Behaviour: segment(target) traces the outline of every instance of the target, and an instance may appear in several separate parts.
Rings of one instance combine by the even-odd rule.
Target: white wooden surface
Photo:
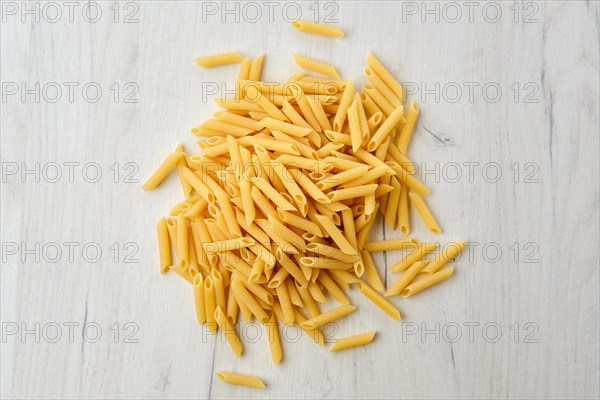
[[[598,320],[598,243],[599,11],[598,2],[477,3],[470,23],[468,7],[458,2],[463,17],[452,23],[456,13],[440,4],[440,21],[422,12],[423,3],[339,1],[334,17],[348,34],[340,41],[294,32],[282,15],[283,2],[277,5],[269,22],[267,4],[258,2],[263,14],[258,22],[234,21],[233,15],[208,15],[200,2],[137,1],[134,6],[118,5],[121,19],[137,8],[137,23],[114,22],[113,2],[98,3],[104,14],[96,24],[84,21],[79,8],[69,23],[65,4],[58,22],[22,20],[22,8],[15,14],[3,4],[0,65],[3,94],[1,117],[1,239],[3,246],[1,277],[1,398],[599,398]],[[367,50],[372,50],[404,81],[441,89],[421,100],[422,88],[411,97],[419,102],[422,116],[409,154],[432,171],[439,162],[440,174],[429,173],[430,203],[445,232],[438,238],[427,232],[416,218],[412,220],[414,236],[422,240],[450,241],[462,239],[473,241],[472,256],[463,255],[450,282],[408,300],[393,299],[403,313],[403,322],[394,321],[352,292],[358,311],[338,325],[334,338],[376,328],[379,334],[371,346],[332,355],[303,336],[298,343],[286,343],[283,365],[273,368],[264,336],[246,349],[244,357],[237,360],[219,336],[204,337],[194,318],[191,288],[174,274],[158,275],[154,223],[182,196],[175,175],[156,192],[141,192],[139,183],[123,183],[124,162],[140,166],[133,178],[144,179],[179,140],[194,150],[189,128],[217,110],[202,82],[231,82],[237,67],[202,70],[190,61],[196,56],[236,50],[253,57],[264,51],[266,80],[286,79],[295,69],[290,54],[296,52],[334,63],[344,77],[363,83],[362,70]],[[99,163],[103,176],[97,183],[86,182],[77,166],[72,184],[63,165],[61,181],[50,183],[51,162]],[[225,385],[213,375],[218,368],[262,376],[269,386],[267,392]],[[41,101],[8,94],[13,85],[31,87],[56,82],[64,88],[63,98],[52,104],[53,92],[41,93]],[[72,103],[67,100],[65,82],[98,83],[103,90],[102,100],[90,104],[77,89]],[[22,250],[59,242],[64,254],[55,263],[44,253],[39,261]],[[38,161],[48,174],[36,183],[34,175],[6,175],[13,166],[32,169]],[[103,251],[99,262],[87,262],[80,252],[85,243],[96,243]],[[127,81],[138,86],[137,103],[123,103]],[[376,258],[381,274],[399,255],[390,253]],[[124,262],[128,242],[140,246],[131,263]],[[495,4],[503,10],[498,23],[483,19],[482,8],[493,18]],[[378,227],[373,238],[395,238],[400,234]],[[310,2],[299,2],[305,18],[314,18]],[[121,98],[115,103],[110,86],[121,83]],[[516,9],[538,22],[514,21]],[[71,263],[65,242],[79,243]],[[118,184],[110,167],[117,161],[121,165]],[[502,99],[492,103],[493,87],[501,87]],[[320,2],[321,18],[335,9]],[[102,336],[93,344],[94,326],[102,328]],[[453,101],[456,85],[463,89],[461,100]],[[466,85],[478,84],[470,101]],[[54,324],[63,327],[56,344]],[[501,179],[494,181],[496,165],[502,170]],[[67,323],[77,324],[70,340]],[[115,263],[112,243],[121,248]],[[463,177],[454,183],[456,164]],[[469,180],[469,162],[477,163]],[[488,83],[488,99],[480,90]],[[129,341],[123,335],[138,329]],[[458,325],[463,335],[454,341]],[[497,326],[503,333],[495,342]]]

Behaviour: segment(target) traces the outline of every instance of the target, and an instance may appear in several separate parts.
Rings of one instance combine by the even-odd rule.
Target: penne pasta
[[[441,234],[441,229],[423,199],[418,194],[413,192],[409,192],[408,196],[411,202],[417,211],[419,215],[423,221],[430,231],[437,234]]]
[[[266,387],[263,381],[259,378],[253,376],[247,375],[238,374],[230,372],[220,371],[216,371],[217,377],[222,381],[230,384],[246,386],[250,387],[263,389]]]
[[[394,319],[399,321],[401,318],[400,312],[395,306],[376,291],[365,283],[363,282],[358,282],[357,285],[361,293],[375,304]]]
[[[422,273],[428,275],[434,273],[438,271],[457,255],[465,246],[467,242],[461,241],[457,242],[451,243],[444,248],[440,252],[422,271]]]
[[[236,333],[231,323],[228,319],[225,313],[221,307],[217,306],[214,317],[231,348],[236,356],[240,357],[243,352],[243,347],[242,343]]]
[[[333,37],[344,37],[344,32],[339,28],[335,27],[316,23],[310,21],[302,20],[304,21],[297,20],[299,21],[292,22],[292,26],[297,30],[301,32],[316,34]]]
[[[307,328],[312,329],[318,328],[328,323],[332,322],[341,318],[355,311],[356,307],[349,305],[342,305],[331,310],[309,319],[301,323],[300,322],[300,326]]]
[[[454,269],[452,267],[448,267],[441,270],[416,281],[412,283],[401,291],[401,296],[405,298],[412,296],[418,293],[449,278],[452,274]]]
[[[245,58],[238,53],[224,53],[212,56],[198,57],[193,60],[200,66],[205,67],[212,67],[240,62]]]
[[[330,352],[335,352],[363,345],[370,344],[374,337],[375,337],[376,331],[370,331],[364,333],[342,338],[337,340],[330,349]]]
[[[299,67],[317,72],[325,75],[330,76],[336,79],[341,79],[335,68],[331,65],[298,55],[299,54],[294,54],[293,57],[294,60]]]

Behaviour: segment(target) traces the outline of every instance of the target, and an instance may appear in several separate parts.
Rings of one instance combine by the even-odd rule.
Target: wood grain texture
[[[21,9],[15,15],[2,8],[0,69],[3,91],[0,118],[3,179],[1,185],[1,398],[598,398],[599,188],[599,11],[598,2],[497,2],[502,14],[498,22],[487,22],[481,11],[490,3],[479,3],[471,23],[465,5],[460,20],[450,23],[455,14],[439,2],[440,20],[422,14],[423,2],[337,2],[337,9],[320,2],[320,19],[332,12],[347,35],[341,41],[298,33],[282,16],[283,2],[276,8],[270,22],[266,6],[260,2],[262,17],[254,23],[249,8],[237,23],[233,15],[208,15],[207,3],[140,1],[128,10],[120,3],[120,21],[137,7],[138,23],[115,23],[111,3],[99,3],[103,13],[99,23],[87,23],[78,12],[69,23],[64,5],[58,23],[21,21]],[[334,63],[341,75],[363,85],[362,66],[370,49],[402,80],[420,106],[421,116],[409,153],[433,194],[426,198],[444,231],[441,237],[428,233],[413,212],[411,237],[444,243],[462,239],[475,243],[456,263],[455,275],[441,286],[409,299],[392,299],[402,312],[403,322],[394,321],[354,291],[349,294],[358,310],[328,332],[330,339],[376,329],[378,337],[367,347],[331,354],[290,328],[281,366],[273,368],[262,326],[245,326],[245,337],[262,336],[237,360],[220,336],[204,335],[195,321],[191,286],[173,274],[159,275],[154,224],[182,195],[175,175],[156,192],[141,192],[139,183],[123,183],[124,163],[140,166],[134,177],[141,181],[180,140],[191,151],[196,145],[188,130],[217,110],[208,89],[227,81],[229,91],[238,68],[199,69],[191,60],[197,56],[236,50],[251,57],[266,53],[264,75],[271,80],[285,80],[295,69],[292,52]],[[36,162],[49,168],[49,163],[79,162],[72,184],[63,165],[61,180],[4,174],[11,166],[33,168]],[[267,392],[225,385],[213,373],[219,369],[259,375],[268,385]],[[42,92],[40,101],[7,94],[14,84],[31,86],[57,82],[65,92],[55,104]],[[73,102],[66,100],[65,82],[98,83],[104,94],[96,104],[85,100],[78,89]],[[64,253],[55,263],[47,253],[38,261],[23,252],[21,243],[29,249],[57,242]],[[384,272],[400,255],[390,252],[373,257],[387,283],[398,275]],[[103,177],[94,184],[81,178],[82,165],[97,162]],[[80,251],[87,242],[103,251],[96,263]],[[124,103],[127,81],[138,86],[137,103]],[[379,222],[372,239],[400,237]],[[298,2],[306,18],[313,19],[312,2]],[[70,262],[66,242],[80,243]],[[121,174],[116,184],[111,166],[117,161]],[[62,327],[62,336],[53,344],[55,323]],[[22,337],[23,328],[34,330],[39,322],[39,341],[33,332]],[[119,102],[109,87],[121,83]],[[94,323],[103,330],[100,339],[94,341]],[[67,323],[77,324],[70,339]],[[13,255],[12,243],[21,248]]]

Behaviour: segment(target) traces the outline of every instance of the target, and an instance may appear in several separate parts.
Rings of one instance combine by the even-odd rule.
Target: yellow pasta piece
[[[388,136],[399,122],[402,117],[403,113],[403,106],[399,104],[394,110],[382,124],[372,137],[368,144],[367,149],[369,152],[375,151]]]
[[[204,292],[204,285],[203,278],[201,274],[197,274],[194,278],[193,282],[194,292],[195,306],[197,322],[200,324],[206,323],[206,310]]]
[[[243,303],[255,316],[260,322],[266,322],[269,318],[264,310],[254,298],[248,291],[241,281],[235,280],[231,283],[232,287],[231,290],[234,290],[236,299],[241,308]]]
[[[467,242],[461,241],[455,242],[448,245],[443,249],[436,256],[422,271],[423,274],[431,274],[436,272],[440,269],[456,256],[465,246]]]
[[[399,136],[397,140],[398,148],[404,153],[406,153],[414,128],[417,119],[419,114],[419,109],[415,101],[413,101],[408,109],[406,120],[407,120],[403,126]]]
[[[167,271],[172,262],[171,255],[171,251],[170,240],[168,230],[167,223],[164,217],[159,220],[157,224],[157,232],[159,248],[160,264],[160,272],[163,273]]]
[[[442,232],[441,229],[425,203],[421,196],[411,191],[408,195],[412,204],[415,207],[421,218],[430,231],[434,233],[439,234]]]
[[[172,169],[176,167],[177,162],[184,156],[184,152],[174,152],[169,155],[157,169],[149,179],[142,185],[142,189],[149,189],[147,190],[155,189],[164,179]]]
[[[335,225],[331,217],[323,215],[315,215],[315,217],[321,225],[331,237],[338,246],[342,252],[351,255],[358,255],[357,251],[348,241]]]
[[[226,383],[245,386],[262,389],[266,388],[265,384],[260,378],[248,375],[236,374],[236,373],[221,371],[216,371],[217,377],[222,381]]]
[[[216,332],[217,326],[214,316],[216,305],[215,291],[211,276],[207,276],[204,282],[204,296],[205,312],[207,323],[207,329],[211,332]]]
[[[257,103],[261,109],[265,111],[271,118],[282,121],[288,121],[287,117],[272,102],[253,86],[249,86],[246,91],[246,100]]]
[[[371,52],[367,52],[367,62],[369,66],[386,84],[390,88],[397,98],[401,100],[403,99],[403,91],[402,86],[393,76]]]
[[[398,239],[378,241],[374,241],[365,243],[364,249],[370,252],[374,252],[394,250],[403,250],[416,247],[420,243],[414,238],[401,238],[403,239]]]
[[[265,127],[271,130],[275,130],[280,131],[287,134],[298,137],[304,137],[308,135],[312,130],[311,128],[299,127],[296,125],[271,118],[265,118],[258,122],[260,126]]]
[[[333,37],[344,37],[344,32],[339,28],[332,26],[314,23],[314,22],[303,20],[299,20],[291,23],[296,30],[303,32],[316,34]]]
[[[341,318],[355,311],[356,307],[349,305],[342,305],[331,310],[309,319],[299,324],[303,327],[311,329],[318,328],[328,323],[332,322]]]
[[[269,321],[265,323],[265,325],[267,332],[267,336],[271,353],[272,359],[274,365],[278,365],[282,358],[282,348],[276,319],[274,313],[271,314]]]
[[[375,265],[369,252],[363,249],[361,252],[363,263],[364,261],[365,273],[367,278],[374,289],[380,292],[384,290],[384,286],[379,273]]]
[[[335,298],[337,302],[343,305],[349,305],[350,301],[349,300],[343,291],[330,276],[327,271],[321,271],[318,276],[318,281],[323,284],[326,289],[331,295],[331,296]]]
[[[231,348],[236,356],[240,357],[243,352],[243,345],[241,341],[237,335],[231,323],[228,319],[226,315],[221,306],[217,306],[214,317]]]
[[[248,74],[248,79],[251,80],[255,81],[259,81],[261,77],[262,68],[265,56],[262,54],[255,59],[251,62],[250,70]]]
[[[193,60],[200,66],[205,67],[212,67],[240,62],[245,58],[238,53],[224,53],[212,56],[198,57]]]
[[[363,282],[358,282],[357,285],[361,293],[375,304],[394,319],[399,321],[401,318],[400,311],[390,302],[384,297],[372,288]]]
[[[441,270],[430,275],[426,277],[413,282],[408,286],[401,292],[401,296],[405,298],[412,296],[422,291],[447,279],[452,275],[454,268],[449,267]]]
[[[416,261],[404,272],[400,278],[393,283],[385,293],[385,296],[389,296],[396,295],[400,294],[412,281],[421,271],[427,264],[427,261]]]
[[[325,75],[330,76],[336,79],[342,79],[338,73],[335,68],[331,65],[311,59],[307,57],[301,56],[297,54],[293,54],[293,58],[296,64],[302,68],[314,71]]]
[[[392,106],[397,107],[401,105],[401,99],[395,95],[395,94],[379,76],[370,68],[364,68],[363,73],[364,75],[371,83],[392,105]]]
[[[364,333],[342,338],[337,340],[330,349],[330,352],[335,352],[363,345],[370,344],[374,337],[375,337],[376,331],[370,331]]]
[[[389,268],[390,271],[395,272],[401,272],[405,270],[409,267],[414,263],[421,259],[427,254],[436,249],[437,245],[436,243],[420,243],[418,247],[408,254],[403,257],[397,262]]]

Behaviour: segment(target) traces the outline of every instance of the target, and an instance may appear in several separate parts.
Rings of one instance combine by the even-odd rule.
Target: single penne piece
[[[389,166],[396,174],[396,178],[401,182],[407,186],[414,192],[420,195],[426,195],[431,193],[430,189],[428,188],[405,170],[398,163],[394,162],[387,161],[385,164]]]
[[[210,276],[213,284],[215,297],[215,303],[216,307],[226,308],[225,285],[223,278],[221,274],[218,269],[215,268],[211,270]]]
[[[200,66],[205,67],[212,67],[229,64],[241,62],[244,58],[241,54],[234,52],[229,53],[225,53],[211,56],[198,57],[193,60]]]
[[[320,62],[313,59],[296,54],[292,55],[294,60],[299,67],[317,72],[325,75],[330,76],[341,81],[341,77],[333,66],[326,63]]]
[[[454,269],[453,267],[449,267],[441,270],[430,275],[426,277],[413,282],[408,286],[401,292],[401,296],[405,298],[412,296],[422,291],[447,279],[452,275]]]
[[[195,306],[197,322],[200,324],[206,323],[206,310],[204,290],[204,283],[203,279],[202,274],[198,274],[194,277],[193,284],[194,292]]]
[[[384,114],[387,118],[393,111],[394,107],[385,97],[375,86],[370,84],[364,85],[364,90]]]
[[[316,183],[317,187],[322,190],[327,190],[333,187],[344,184],[351,181],[355,180],[363,176],[368,172],[370,167],[367,165],[363,165],[363,166],[343,171],[339,173],[334,175],[330,175],[326,177],[322,180]]]
[[[398,212],[398,224],[403,235],[408,235],[410,232],[410,226],[408,210],[408,192],[407,187],[403,184],[401,191]]]
[[[257,88],[253,86],[249,86],[246,90],[246,100],[250,102],[254,102],[259,105],[260,109],[267,113],[271,118],[282,121],[288,121],[287,117],[283,113],[279,108],[270,101],[268,97],[264,96]]]
[[[376,331],[370,331],[364,333],[342,338],[337,340],[330,349],[330,352],[335,352],[363,345],[370,344],[374,337],[375,337]]]
[[[301,327],[313,340],[316,343],[320,345],[324,345],[324,336],[319,328],[314,328],[312,329],[302,326],[302,323],[308,319],[297,309],[294,309],[295,315],[295,323]]]
[[[186,156],[182,157],[177,161],[176,166],[184,194],[185,197],[188,198],[193,189],[189,183],[185,179],[183,176],[183,168],[187,166]],[[183,147],[180,142],[176,149],[177,152],[184,152]]]
[[[381,109],[374,101],[366,92],[361,92],[359,93],[361,100],[361,102],[366,110],[371,116],[377,113],[382,113],[382,117],[383,116],[383,112]]]
[[[363,74],[369,81],[394,107],[398,107],[401,103],[401,99],[397,96],[395,94],[387,85],[371,68],[368,67],[363,69]]]
[[[299,250],[306,253],[306,244],[303,238],[287,227],[275,217],[268,215],[268,224],[271,229],[276,235],[281,237],[291,244]]]
[[[322,257],[301,257],[299,261],[300,265],[312,268],[330,269],[345,270],[351,269],[353,267],[353,263],[346,263],[335,259]]]
[[[269,320],[269,318],[263,309],[252,295],[248,291],[244,285],[241,280],[234,280],[231,284],[231,289],[229,290],[234,290],[235,292],[236,299],[241,308],[242,304],[246,306],[259,321],[263,323]]]
[[[377,112],[373,114],[372,114],[370,118],[367,120],[368,128],[369,132],[375,132],[375,130],[383,120],[383,113],[381,112]]]
[[[236,125],[248,129],[252,131],[259,131],[263,128],[257,122],[252,119],[236,114],[225,111],[218,111],[213,114],[216,120],[233,125]]]
[[[334,221],[331,217],[324,215],[320,215],[318,214],[314,216],[338,246],[342,252],[351,255],[358,255],[357,251],[348,241],[335,225]]]
[[[251,62],[250,70],[248,74],[248,80],[259,81],[260,81],[261,77],[262,68],[265,56],[261,54]]]
[[[226,312],[227,316],[235,326],[237,320],[239,308],[237,301],[235,297],[235,294],[232,289],[228,290],[227,308]]]
[[[364,261],[365,273],[367,278],[372,287],[376,290],[382,292],[385,288],[378,271],[375,265],[369,252],[363,249],[361,252],[363,263]]]
[[[229,123],[216,119],[210,119],[200,125],[199,128],[215,130],[227,135],[231,135],[235,137],[242,137],[248,135],[255,131],[252,129]]]
[[[337,111],[332,125],[334,131],[341,131],[344,125],[346,119],[348,108],[352,102],[354,97],[355,89],[354,85],[352,81],[348,81],[345,87],[340,100],[339,107]]]
[[[310,21],[302,20],[297,20],[299,21],[292,22],[292,26],[297,30],[301,32],[316,34],[333,37],[343,37],[344,33],[341,29],[336,27],[322,24],[318,24]]]
[[[284,282],[292,304],[298,307],[304,307],[302,299],[297,289],[297,288],[292,280],[292,278],[287,278]]]
[[[219,191],[215,193],[215,196],[219,206],[225,218],[226,224],[229,232],[235,237],[241,238],[242,234],[239,226],[236,219],[235,214],[231,205],[230,198],[225,192]]]
[[[208,331],[214,333],[217,329],[217,325],[214,317],[216,306],[215,289],[212,280],[212,278],[209,274],[204,280],[204,297],[205,311],[207,326]]]
[[[308,289],[310,294],[314,300],[320,303],[327,303],[327,299],[325,295],[317,284],[313,282],[309,282],[307,289]],[[311,272],[311,277],[312,275],[312,270]]]
[[[416,261],[403,273],[401,277],[394,282],[384,294],[386,296],[399,295],[406,288],[428,263],[428,261],[424,260],[422,261]]]
[[[259,104],[254,101],[249,101],[246,99],[224,98],[218,97],[213,100],[218,106],[227,110],[230,112],[237,112],[242,111],[246,112],[253,111],[263,111]],[[218,135],[221,134],[217,131],[215,131],[209,134],[205,134],[202,136],[212,136],[216,134],[214,132]]]
[[[289,87],[295,98],[301,114],[306,121],[315,132],[321,132],[321,128],[319,122],[314,114],[310,105],[307,97],[303,90],[298,86]]]
[[[281,306],[283,316],[282,321],[287,324],[290,324],[294,322],[294,312],[289,293],[287,289],[287,285],[281,284],[275,288],[279,302]]]
[[[172,262],[170,241],[167,223],[163,216],[158,222],[156,227],[157,231],[160,265],[160,273],[165,273],[169,268]]]
[[[392,132],[394,128],[399,122],[402,117],[403,113],[403,106],[399,104],[394,110],[382,124],[372,137],[368,144],[367,149],[370,153],[371,152],[375,151],[387,137],[389,137],[390,132]]]
[[[358,114],[362,135],[362,147],[367,146],[368,142],[369,142],[371,133],[369,127],[368,120],[359,94],[357,93],[354,98],[357,106]]]
[[[316,160],[319,158],[318,153],[311,145],[310,139],[306,138],[296,138],[279,131],[271,131],[271,133],[277,140],[289,142],[294,144],[299,151],[303,157],[310,159]],[[311,128],[311,133],[315,133],[314,132]]]
[[[404,153],[406,153],[414,128],[417,119],[419,114],[419,109],[415,101],[413,101],[408,109],[407,113],[406,122],[403,126],[397,141],[398,148]]]
[[[252,239],[248,237],[239,237],[241,238],[230,239],[221,241],[213,242],[204,242],[203,247],[207,254],[222,253],[226,252],[239,250],[242,248],[248,247],[254,245],[256,242]]]
[[[314,299],[310,293],[307,287],[302,287],[298,281],[293,281],[304,305],[304,307],[308,312],[311,318],[320,315],[320,311]],[[306,327],[309,328],[311,327]]]
[[[273,130],[280,131],[289,135],[297,137],[305,137],[313,130],[310,128],[303,127],[271,118],[265,118],[258,122],[262,127],[265,127],[273,131]]]
[[[247,225],[251,225],[256,215],[255,205],[252,196],[252,186],[248,179],[246,179],[243,176],[240,182],[240,189],[244,213],[245,220]]]
[[[288,257],[288,255],[282,251],[280,252],[276,252],[276,257],[278,261],[281,265],[295,280],[299,284],[305,289],[308,285],[308,280],[298,265]]]
[[[267,331],[267,336],[268,340],[273,363],[274,365],[278,365],[282,358],[282,348],[278,328],[277,321],[274,313],[271,313],[269,321],[264,324]]]
[[[215,196],[213,192],[209,188],[195,173],[185,166],[183,169],[183,174],[185,178],[190,184],[202,197],[208,204],[213,204],[215,201]]]
[[[245,386],[262,389],[266,387],[264,383],[260,378],[248,375],[236,374],[236,373],[221,371],[216,371],[217,377],[222,381],[226,383]]]
[[[331,203],[331,200],[305,175],[298,170],[289,169],[292,176],[297,182],[306,192],[307,194],[315,200],[320,203]]]
[[[255,283],[259,279],[263,272],[266,264],[264,260],[260,258],[256,258],[252,266],[252,269],[248,278],[250,282]]]
[[[399,320],[401,319],[401,315],[399,310],[390,302],[384,297],[372,288],[362,281],[357,283],[357,285],[361,293],[375,304],[394,319]]]
[[[357,103],[355,99],[349,107],[347,113],[348,125],[349,125],[352,150],[355,152],[362,146],[363,136],[358,112]]]
[[[345,189],[339,189],[331,192],[327,194],[328,198],[333,202],[351,199],[364,196],[375,193],[378,185],[376,184],[369,184],[367,185],[357,186],[353,187],[349,187]]]
[[[391,182],[392,190],[389,194],[387,198],[387,203],[386,210],[384,215],[386,224],[395,230],[396,222],[398,214],[397,211],[402,188],[401,184],[398,181],[395,177],[392,177]]]
[[[461,241],[458,242],[450,243],[442,249],[440,251],[435,257],[434,260],[430,261],[427,266],[423,269],[421,273],[427,275],[437,272],[439,270],[457,255],[465,246],[467,242]]]
[[[319,172],[328,172],[334,167],[321,160],[317,160],[311,159],[304,157],[287,154],[281,154],[276,160],[286,165],[295,168],[299,168]]]
[[[388,152],[389,156],[401,166],[404,170],[410,174],[415,174],[415,164],[391,141],[388,147]]]
[[[296,207],[289,202],[262,177],[257,176],[252,182],[267,198],[274,202],[277,206],[284,210],[289,211],[297,211]]]
[[[414,238],[401,238],[403,239],[398,239],[378,241],[367,242],[364,246],[364,250],[371,252],[376,252],[394,250],[402,250],[414,248],[420,243]]]
[[[216,322],[219,326],[222,332],[230,346],[236,356],[240,357],[243,352],[243,345],[241,341],[237,335],[234,328],[228,318],[225,312],[220,306],[216,306],[215,315],[214,317]]]
[[[174,152],[169,155],[146,182],[142,185],[142,189],[146,189],[149,190],[154,189],[160,185],[160,184],[169,173],[172,169],[176,167],[178,161],[184,156],[184,152]]]
[[[279,209],[277,212],[281,220],[291,226],[297,228],[306,232],[309,232],[319,237],[322,237],[322,233],[318,225],[310,220],[297,215],[290,212]]]
[[[307,245],[307,251],[310,251],[322,256],[327,257],[338,260],[350,265],[357,260],[358,256],[356,255],[350,255],[343,253],[340,249],[326,244],[312,242]]]
[[[321,103],[319,101],[309,97],[307,97],[308,103],[322,130],[331,130],[332,127],[329,121]]]
[[[315,329],[313,328],[318,328],[328,323],[332,322],[341,318],[355,311],[356,307],[353,306],[348,304],[346,305],[342,305],[319,315],[311,318],[301,323],[300,325],[306,328]]]
[[[403,99],[403,91],[402,86],[394,77],[383,65],[373,54],[372,52],[367,52],[367,63],[372,70],[381,78],[392,91],[395,95],[395,96],[401,100]]]
[[[176,227],[177,241],[177,254],[180,261],[184,261],[189,264],[188,232],[188,226],[187,219],[182,216],[178,216],[176,221],[177,221]]]
[[[416,209],[421,218],[430,231],[436,234],[441,234],[441,229],[423,199],[418,194],[413,192],[409,192],[408,195],[412,204]]]
[[[325,288],[337,302],[343,305],[348,305],[351,303],[343,291],[330,276],[327,271],[321,271],[317,278],[320,283],[322,283]]]
[[[278,161],[272,161],[271,166],[279,178],[294,202],[298,210],[302,211],[307,202],[307,199],[295,180],[291,176],[289,171],[285,168],[284,164]]]
[[[438,244],[434,243],[430,243],[428,242],[419,244],[418,247],[408,254],[404,256],[397,262],[389,268],[390,271],[395,272],[401,272],[407,269],[414,263],[420,260],[427,254],[435,250]]]

